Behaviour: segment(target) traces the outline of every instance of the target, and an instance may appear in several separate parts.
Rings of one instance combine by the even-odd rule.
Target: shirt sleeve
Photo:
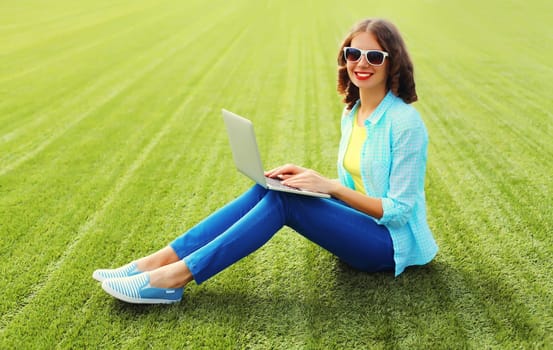
[[[424,179],[426,168],[427,149],[428,137],[426,130],[422,121],[418,118],[414,118],[409,121],[396,125],[392,132],[392,159],[390,171],[390,177],[389,188],[386,195],[382,198],[383,216],[377,222],[384,225],[392,227],[400,227],[406,224],[413,215],[413,211],[418,199],[424,196]]]

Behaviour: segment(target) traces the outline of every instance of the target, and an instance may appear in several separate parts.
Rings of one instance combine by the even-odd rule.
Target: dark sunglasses
[[[344,47],[343,52],[344,50],[344,59],[349,62],[359,62],[363,54],[364,55],[368,63],[374,66],[381,66],[389,55],[387,52],[378,50],[362,50],[357,48],[349,47]]]

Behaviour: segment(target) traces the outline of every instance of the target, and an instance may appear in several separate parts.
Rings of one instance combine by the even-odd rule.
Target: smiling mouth
[[[373,74],[374,73],[362,72],[355,72],[355,75],[357,79],[361,80],[365,80],[370,78]]]

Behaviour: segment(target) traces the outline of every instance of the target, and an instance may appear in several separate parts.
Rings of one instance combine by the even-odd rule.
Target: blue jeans
[[[334,254],[350,266],[358,270],[370,272],[394,270],[395,265],[393,257],[394,253],[391,237],[386,227],[379,225],[369,216],[348,206],[337,199],[324,199],[268,190],[256,185],[239,197],[215,212],[172,242],[170,246],[187,265],[195,280],[199,284],[261,247],[278,231],[285,225]]]

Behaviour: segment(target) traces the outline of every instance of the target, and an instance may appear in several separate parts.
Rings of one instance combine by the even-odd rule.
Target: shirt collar
[[[366,126],[368,122],[373,125],[377,124],[385,113],[394,102],[396,97],[390,89],[383,99],[365,122]],[[360,104],[360,100],[357,100],[353,108],[352,107],[351,115],[354,116]]]

